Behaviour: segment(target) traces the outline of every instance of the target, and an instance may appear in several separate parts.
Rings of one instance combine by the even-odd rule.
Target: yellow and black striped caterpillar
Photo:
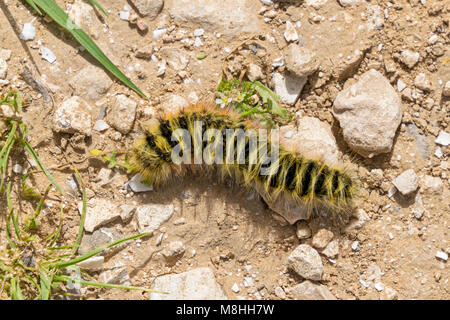
[[[227,110],[207,105],[198,104],[190,106],[174,114],[163,117],[147,125],[143,137],[137,140],[130,153],[130,164],[133,171],[138,172],[143,176],[144,180],[157,186],[165,183],[177,176],[184,175],[186,171],[193,167],[199,167],[203,170],[212,167],[218,168],[224,177],[232,177],[245,187],[252,187],[261,190],[275,199],[280,194],[288,195],[308,208],[323,207],[328,208],[334,213],[346,211],[355,193],[355,184],[348,173],[339,168],[335,168],[320,161],[309,159],[296,152],[289,151],[280,146],[276,151],[270,139],[266,139],[265,148],[266,158],[254,156],[262,152],[261,142],[256,148],[252,148],[250,134],[239,141],[237,134],[231,134],[240,129],[244,131],[255,130],[261,130],[256,124],[250,121],[241,119],[239,115]],[[189,148],[192,144],[191,137],[195,137],[197,133],[200,137],[201,145],[203,149],[207,148],[207,144],[217,140],[213,148],[208,151],[211,156],[215,156],[218,151],[224,151],[221,155],[223,161],[207,164],[198,165],[181,162],[173,157],[181,151],[187,160],[193,160],[197,155]],[[219,133],[219,138],[223,138],[228,142],[219,144],[217,137],[207,139],[208,133],[212,129]],[[269,173],[261,174],[267,166],[267,159],[275,155]],[[203,125],[198,133],[195,125],[200,121]],[[228,161],[238,159],[244,150],[242,161]],[[176,134],[181,131],[188,135]]]

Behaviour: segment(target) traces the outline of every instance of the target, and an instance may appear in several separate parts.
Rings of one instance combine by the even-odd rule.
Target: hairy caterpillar
[[[238,114],[212,106],[199,104],[190,106],[174,114],[165,116],[146,126],[144,136],[136,141],[130,153],[130,164],[133,171],[141,173],[145,180],[157,186],[168,182],[171,178],[185,174],[186,170],[194,168],[208,169],[212,167],[218,167],[223,177],[232,177],[245,187],[252,187],[263,191],[275,200],[279,194],[288,195],[309,209],[317,207],[325,207],[330,209],[333,213],[345,211],[355,194],[355,184],[348,173],[341,169],[330,166],[318,160],[308,159],[298,153],[286,150],[281,146],[276,151],[270,139],[266,139],[266,143],[252,148],[251,134],[239,140],[237,134],[231,134],[240,129],[244,131],[260,130],[256,124],[250,121],[241,119]],[[188,165],[173,158],[181,151],[186,160],[192,160],[199,155],[189,148],[193,142],[188,139],[195,139],[196,135],[207,154],[214,156],[223,151],[219,158],[219,164],[214,163],[198,165],[194,164]],[[267,165],[267,159],[275,155],[278,156],[272,162],[268,173],[262,174]],[[208,139],[208,132],[215,128],[219,135]],[[232,160],[236,160],[240,155],[242,161],[224,161],[231,155]],[[257,157],[263,151],[267,152],[267,158]],[[204,125],[199,129],[196,125],[199,121]],[[177,135],[180,131],[184,132],[188,136]],[[208,142],[214,146],[208,150]],[[224,143],[225,137],[232,138]],[[255,133],[260,139],[261,132]]]

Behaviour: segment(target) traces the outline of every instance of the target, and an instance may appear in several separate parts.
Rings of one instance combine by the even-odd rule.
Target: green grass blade
[[[57,190],[59,192],[62,194],[63,194],[63,192],[59,185],[58,185],[56,181],[50,173],[43,165],[39,159],[33,148],[32,148],[26,140],[25,140],[21,142],[23,144],[25,149],[29,152],[33,159],[35,160],[39,167],[44,173],[53,185]]]
[[[58,24],[72,34],[77,41],[97,60],[110,72],[122,82],[144,98],[147,98],[144,93],[121,72],[106,56],[90,37],[70,19],[66,13],[52,0],[34,0],[35,3]]]
[[[42,15],[42,13],[36,5],[33,0],[25,0],[34,10],[38,12],[39,15]]]
[[[14,214],[13,211],[12,203],[10,195],[11,193],[11,182],[9,182],[7,186],[6,194],[7,198],[7,208],[8,206],[9,215],[11,218],[12,219],[16,235],[18,240],[21,241],[22,239],[21,240],[20,230],[17,219]]]
[[[125,242],[152,235],[152,233],[144,233],[136,235],[133,236],[118,240],[109,244],[102,246],[91,251],[83,255],[73,259],[67,261],[61,262],[56,264],[55,268],[64,268],[78,263],[86,260],[96,255],[104,250],[118,245]]]
[[[24,300],[20,287],[19,282],[14,276],[10,281],[10,287],[12,300]]]
[[[108,16],[108,14],[99,3],[95,0],[90,0],[91,3],[95,6],[106,16]]]
[[[41,300],[49,300],[50,298],[51,288],[52,276],[49,275],[46,271],[47,270],[40,269],[40,295]]]

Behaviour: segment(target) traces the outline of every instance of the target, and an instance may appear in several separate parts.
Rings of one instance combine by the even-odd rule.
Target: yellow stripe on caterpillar
[[[263,191],[272,199],[276,199],[280,194],[287,195],[307,208],[324,207],[328,208],[334,213],[342,213],[348,208],[356,192],[355,182],[345,170],[331,166],[318,160],[308,159],[299,153],[287,150],[281,146],[274,147],[275,140],[264,137],[261,128],[255,123],[240,118],[238,114],[209,105],[197,104],[188,107],[176,113],[161,118],[146,127],[143,137],[137,140],[130,152],[130,163],[132,171],[141,173],[145,180],[157,186],[163,185],[175,177],[185,174],[190,167],[199,167],[206,171],[212,168],[219,168],[223,177],[234,177],[241,185]],[[201,163],[202,155],[221,160],[209,164]],[[267,143],[261,143],[255,148],[249,133],[253,131],[260,143],[263,139]],[[181,149],[185,162],[174,159]],[[239,140],[238,130],[245,132],[244,140]],[[267,158],[272,160],[269,172],[267,168]],[[261,157],[265,145],[267,157]],[[203,154],[195,153],[199,146]]]

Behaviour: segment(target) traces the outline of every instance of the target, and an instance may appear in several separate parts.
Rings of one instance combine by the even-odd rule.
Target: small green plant
[[[58,294],[68,294],[63,288],[68,282],[83,285],[131,290],[152,291],[146,288],[102,283],[89,280],[88,275],[81,271],[81,277],[72,275],[73,271],[80,271],[78,264],[98,254],[107,249],[135,239],[151,236],[151,233],[144,233],[125,238],[93,250],[80,256],[76,256],[82,239],[87,208],[87,200],[86,191],[80,175],[74,167],[75,175],[82,194],[82,206],[80,223],[75,243],[67,245],[58,245],[62,227],[64,210],[62,201],[59,216],[59,223],[55,230],[48,235],[43,237],[40,232],[41,223],[40,218],[46,198],[53,187],[62,192],[55,180],[42,164],[36,153],[26,140],[26,126],[20,119],[23,101],[19,92],[10,92],[5,96],[0,98],[0,105],[8,105],[14,110],[14,116],[1,120],[3,125],[1,135],[6,138],[0,151],[1,185],[0,194],[5,195],[6,201],[5,233],[7,243],[0,244],[0,299],[9,299],[20,300],[24,299],[45,300],[51,299]],[[28,178],[36,172],[32,171],[21,178],[19,193],[25,199],[40,198],[34,211],[21,217],[21,212],[15,209],[15,203],[12,194],[14,176],[8,176],[8,158],[14,145],[21,146],[29,152],[40,168],[51,182],[42,195],[27,183]]]
[[[215,103],[222,108],[227,107],[231,107],[238,111],[242,117],[256,118],[256,119],[266,123],[268,126],[273,127],[276,119],[285,120],[292,118],[287,109],[283,108],[279,102],[279,98],[274,92],[258,81],[251,82],[247,81],[241,81],[237,79],[227,80],[223,77],[217,88],[217,96]]]

